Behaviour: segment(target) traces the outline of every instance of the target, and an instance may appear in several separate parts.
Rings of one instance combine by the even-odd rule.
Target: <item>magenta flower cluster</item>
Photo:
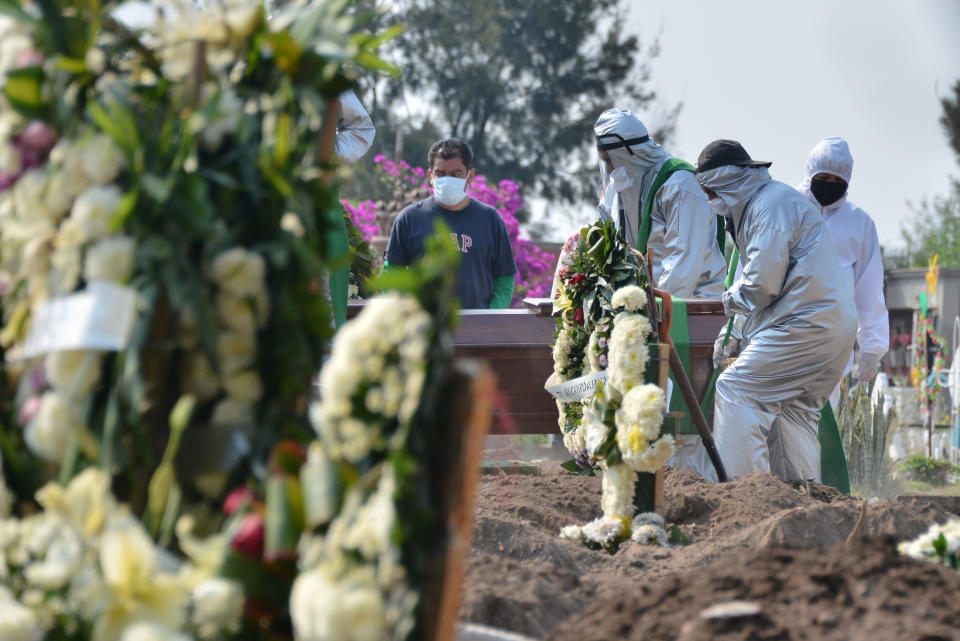
[[[522,300],[527,297],[540,298],[549,298],[556,256],[541,249],[527,238],[520,236],[520,224],[515,215],[523,207],[524,203],[517,184],[509,180],[502,180],[497,184],[489,184],[483,176],[477,174],[467,191],[470,196],[495,208],[503,219],[509,235],[517,270],[515,277],[515,288],[511,307],[522,307]]]
[[[370,242],[378,232],[379,228],[377,213],[378,209],[376,203],[369,199],[361,201],[355,205],[348,200],[342,199],[341,204],[350,217],[352,222],[356,226],[364,240]]]
[[[374,161],[377,165],[378,169],[384,173],[385,179],[393,188],[408,189],[412,187],[420,189],[429,187],[426,172],[422,167],[414,167],[405,161],[395,162],[390,160],[383,154],[379,154],[374,157]]]
[[[556,256],[541,249],[527,238],[521,237],[520,225],[515,214],[525,205],[518,185],[511,180],[503,180],[496,184],[488,183],[482,175],[476,175],[467,191],[470,196],[495,208],[503,219],[509,235],[514,257],[518,270],[515,277],[515,289],[511,307],[522,307],[522,300],[527,297],[549,298]],[[404,161],[393,162],[381,154],[374,157],[374,161],[388,182],[399,189],[429,189],[429,184],[423,167],[413,167]],[[362,224],[369,225],[376,221],[376,206],[370,201],[364,201],[355,206],[344,204],[358,228],[363,229]]]

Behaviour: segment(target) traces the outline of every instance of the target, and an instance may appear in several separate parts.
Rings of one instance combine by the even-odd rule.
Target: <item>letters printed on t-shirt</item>
[[[455,245],[461,253],[469,253],[468,250],[472,245],[472,239],[470,236],[463,234],[459,235],[462,241],[458,239],[458,235],[456,232],[450,234],[452,240]]]

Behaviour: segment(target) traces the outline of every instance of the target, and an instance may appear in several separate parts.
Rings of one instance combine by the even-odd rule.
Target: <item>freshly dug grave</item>
[[[674,639],[681,641],[755,640],[788,641],[813,639],[827,641],[949,641],[960,639],[960,611],[956,603],[960,588],[960,572],[898,555],[893,540],[870,540],[850,546],[840,544],[828,550],[775,548],[737,555],[686,577],[672,577],[651,586],[641,586],[605,602],[595,602],[580,614],[555,628],[551,641],[644,641],[650,639]]]
[[[486,624],[544,639],[555,631],[584,639],[596,638],[579,621],[589,607],[601,607],[637,589],[655,590],[669,581],[688,581],[736,558],[741,565],[743,554],[783,547],[826,549],[845,541],[860,514],[861,502],[818,484],[787,484],[770,475],[756,474],[725,484],[712,484],[691,473],[667,470],[665,517],[669,526],[676,525],[693,543],[665,548],[627,542],[615,556],[591,550],[557,537],[563,525],[586,522],[600,515],[600,479],[573,475],[550,463],[536,476],[492,474],[481,478],[476,502],[473,546],[464,591],[461,619]],[[950,514],[936,507],[883,501],[869,504],[861,532],[867,537],[903,540],[921,534],[933,522],[944,522]],[[694,612],[675,604],[689,618]]]

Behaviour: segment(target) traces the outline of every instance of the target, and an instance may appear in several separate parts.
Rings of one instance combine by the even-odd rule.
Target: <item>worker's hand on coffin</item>
[[[728,359],[738,351],[740,341],[731,334],[724,345],[725,332],[717,338],[714,346],[713,359],[714,368],[720,368],[725,365]]]
[[[851,372],[854,378],[861,381],[870,381],[874,379],[878,372],[879,368],[879,356],[875,354],[861,352],[857,352],[854,365]]]

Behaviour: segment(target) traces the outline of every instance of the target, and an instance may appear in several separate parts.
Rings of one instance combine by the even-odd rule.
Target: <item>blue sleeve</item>
[[[406,245],[406,235],[407,222],[406,209],[395,220],[389,238],[385,254],[385,260],[395,266],[404,266],[409,265],[408,252]]]
[[[492,267],[493,277],[496,278],[513,275],[517,270],[507,230],[502,218],[497,213],[496,220],[495,235],[494,242],[495,252],[492,262]]]

